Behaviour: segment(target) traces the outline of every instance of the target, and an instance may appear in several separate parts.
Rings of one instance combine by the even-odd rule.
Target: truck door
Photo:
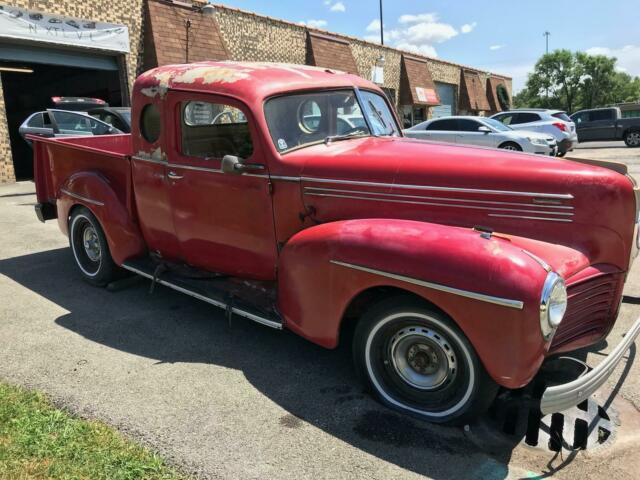
[[[275,279],[276,245],[272,201],[266,160],[255,124],[246,106],[231,98],[181,92],[170,92],[167,98],[167,110],[175,119],[175,133],[168,143],[168,181],[175,228],[185,260],[193,266],[230,275],[265,280]],[[254,166],[250,172],[222,173],[222,159],[228,155],[238,157],[244,164]]]
[[[584,128],[588,136],[588,140],[612,140],[616,139],[616,113],[614,109],[600,109],[589,112],[589,122]]]

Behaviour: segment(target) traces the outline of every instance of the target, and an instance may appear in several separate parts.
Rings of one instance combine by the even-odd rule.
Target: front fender
[[[126,205],[126,201],[119,197],[105,178],[94,172],[83,172],[71,176],[68,180],[61,184],[58,194],[57,205],[59,227],[64,234],[68,235],[68,221],[71,209],[76,205],[82,205],[86,207],[96,216],[104,231],[112,257],[116,264],[121,265],[126,259],[137,256],[142,255],[146,249],[140,229],[134,221],[130,212]]]
[[[500,384],[509,388],[521,387],[530,381],[537,371],[548,348],[541,335],[539,321],[540,294],[547,273],[540,263],[507,238],[499,237],[484,238],[475,230],[414,221],[383,219],[366,219],[334,222],[305,229],[292,237],[282,250],[279,267],[279,307],[288,328],[316,343],[332,349],[337,345],[341,320],[351,300],[368,288],[390,286],[412,292],[437,306],[455,321],[472,343],[490,375]]]

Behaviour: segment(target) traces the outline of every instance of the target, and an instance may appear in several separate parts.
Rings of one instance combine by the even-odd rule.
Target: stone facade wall
[[[269,17],[260,16],[239,10],[216,5],[216,16],[221,33],[232,60],[244,61],[278,62],[285,63],[304,64],[306,59],[306,29],[302,26],[280,21]]]
[[[371,79],[371,74],[372,70],[380,56],[384,54],[384,82],[383,87],[395,90],[396,106],[398,106],[401,74],[401,52],[388,48],[384,48],[366,42],[358,41],[351,41],[351,48],[360,76],[367,79]]]
[[[131,86],[141,64],[142,48],[143,10],[144,0],[95,0],[91,1],[65,0],[2,0],[2,4],[44,12],[124,25],[128,27],[131,43],[130,48],[131,52],[127,57],[128,80]],[[15,181],[11,152],[1,81],[0,83],[0,183]]]

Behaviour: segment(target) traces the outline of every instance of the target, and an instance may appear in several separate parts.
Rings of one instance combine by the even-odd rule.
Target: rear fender
[[[350,302],[361,292],[376,287],[394,287],[416,294],[443,311],[455,321],[472,343],[490,375],[500,384],[509,388],[521,387],[530,381],[537,371],[548,348],[541,335],[539,320],[540,295],[547,272],[538,261],[503,237],[484,238],[475,230],[414,221],[368,219],[333,222],[304,229],[289,240],[282,252],[279,265],[279,307],[288,328],[308,339],[330,349],[338,344],[341,321]]]
[[[104,231],[115,264],[121,265],[126,259],[141,255],[145,252],[146,248],[139,227],[134,221],[129,211],[104,177],[94,172],[82,172],[72,176],[62,184],[58,193],[57,207],[59,227],[65,235],[69,235],[68,228],[69,217],[73,207],[79,205],[87,207],[98,219]]]

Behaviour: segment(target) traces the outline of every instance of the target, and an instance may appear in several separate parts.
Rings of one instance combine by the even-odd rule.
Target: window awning
[[[195,12],[189,7],[162,2],[158,0],[149,0],[147,4],[147,16],[144,43],[144,65],[145,69],[166,65],[185,63],[187,59],[187,34],[186,21],[190,20],[191,25],[189,29],[188,62],[229,60],[229,54],[222,38],[218,24],[215,18],[211,18]]]
[[[493,112],[500,112],[503,110],[500,103],[498,96],[497,90],[499,85],[503,84],[502,79],[495,77],[488,77],[486,84],[486,94],[489,102],[490,110]]]
[[[459,102],[459,109],[470,111],[490,111],[490,107],[486,93],[486,89],[477,72],[466,71],[462,71],[461,76],[461,80]]]
[[[440,105],[440,100],[438,96],[437,91],[427,64],[424,60],[406,55],[402,55],[401,83],[400,104],[407,105],[415,104],[431,106]]]
[[[310,65],[338,70],[353,74],[358,75],[358,69],[348,41],[315,32],[307,31],[307,63]]]

